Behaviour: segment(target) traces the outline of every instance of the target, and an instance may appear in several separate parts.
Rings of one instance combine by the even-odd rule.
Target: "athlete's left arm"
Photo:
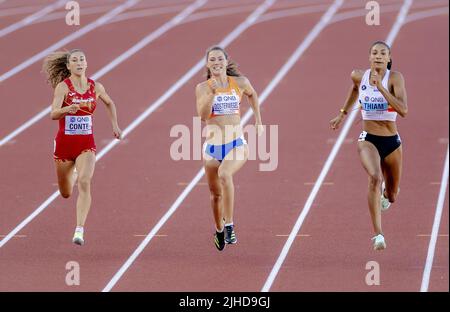
[[[243,89],[243,94],[247,96],[251,107],[255,116],[255,124],[258,135],[261,135],[264,130],[261,119],[259,99],[257,93],[253,87],[248,79],[244,77],[242,77]]]
[[[380,84],[379,90],[383,95],[388,102],[391,107],[402,117],[406,116],[408,111],[407,102],[407,97],[404,78],[401,73],[397,72],[391,72],[392,93],[387,90]]]
[[[110,96],[107,93],[103,85],[97,82],[96,82],[95,86],[96,88],[96,92],[98,96],[106,106],[109,118],[112,124],[114,137],[115,136],[118,140],[122,138],[122,132],[118,125],[117,116],[117,112],[116,107]]]

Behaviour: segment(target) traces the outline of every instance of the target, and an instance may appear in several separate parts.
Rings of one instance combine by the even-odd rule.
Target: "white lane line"
[[[180,11],[185,8],[187,4],[177,4],[179,5],[157,7],[145,8],[139,10],[135,10],[128,13],[123,13],[117,16],[106,23],[104,23],[109,25],[113,23],[126,21],[126,20],[163,14],[175,12]],[[99,6],[83,9],[83,16],[105,12],[111,8],[111,5],[106,5],[104,6]],[[34,23],[34,24],[44,22],[46,22],[61,18],[65,16],[67,12],[58,12],[49,15],[45,17]]]
[[[321,4],[323,5],[316,5],[304,7],[285,9],[287,10],[281,10],[274,12],[269,13],[264,15],[261,19],[258,20],[259,23],[269,21],[275,19],[283,18],[302,14],[320,12],[325,11],[329,6],[325,4]]]
[[[449,13],[449,7],[447,6],[448,7],[444,7],[417,12],[408,16],[406,23],[414,22],[415,21],[426,18],[440,15],[444,15]]]
[[[10,17],[14,15],[18,15],[34,12],[40,8],[42,7],[40,6],[31,6],[27,7],[11,8],[5,9],[1,9],[0,12],[0,17],[6,16]]]
[[[449,5],[449,0],[421,0],[423,1],[416,2],[415,6],[414,4],[414,9],[425,8],[429,8],[439,6]]]
[[[328,0],[307,0],[297,1],[293,1],[287,0],[289,1],[280,2],[277,6],[277,10],[282,10],[295,9],[301,6],[306,6],[317,5],[326,4],[330,5]]]
[[[34,22],[36,20],[61,7],[65,4],[66,0],[60,0],[56,2],[47,6],[35,13],[26,17],[23,19],[0,30],[0,38],[7,35]]]
[[[184,21],[183,24],[189,23],[203,19],[227,15],[237,14],[252,11],[255,5],[244,5],[242,6],[230,7],[211,10],[194,14]],[[302,14],[325,11],[328,7],[328,5],[316,5],[305,7],[292,8],[288,10],[284,10],[265,14],[258,19],[257,23],[264,22],[274,19],[284,18],[284,17]],[[158,14],[152,10],[143,10],[124,14],[122,14],[108,23],[112,23],[131,19],[145,17]],[[171,11],[169,7],[163,11],[161,8],[161,12],[166,13]],[[175,9],[176,7],[171,8]]]
[[[225,1],[216,1],[212,3],[208,7],[212,9],[226,9],[230,7],[242,5],[244,1],[240,0],[227,0]],[[254,6],[261,2],[260,0],[256,0],[250,1],[246,0],[248,1],[245,1],[245,5],[252,5]]]
[[[426,261],[423,273],[422,281],[420,291],[423,292],[427,292],[428,290],[434,256],[437,240],[438,233],[444,205],[448,182],[449,176],[449,147],[447,147],[447,152],[443,170],[440,190],[438,200],[437,202],[435,215],[432,230],[432,232],[429,244]]]
[[[200,12],[192,16],[183,23],[188,23],[203,19],[214,17],[229,15],[243,13],[248,12],[253,10],[254,6],[255,5],[246,5],[248,6],[228,7],[230,8],[209,10],[205,12]]]
[[[52,202],[59,196],[59,191],[56,191],[45,201],[31,214],[18,225],[0,241],[0,248],[1,248],[12,238],[30,222],[38,215]]]
[[[265,283],[262,288],[261,292],[268,292],[270,289],[292,245],[297,234],[298,234],[305,219],[310,210],[314,200],[317,195],[324,180],[346,136],[357,114],[357,110],[353,110],[343,127],[337,141],[334,145],[330,154],[327,159],[325,164],[321,171],[319,176],[291,232],[284,246]],[[387,42],[390,46],[404,22],[408,11],[412,4],[412,0],[405,0],[401,9],[398,15],[395,23],[388,36]]]
[[[121,63],[139,51],[147,45],[158,38],[165,33],[179,24],[196,10],[204,5],[208,0],[197,0],[192,4],[190,5],[184,10],[169,21],[147,36],[110,63],[97,72],[96,74],[91,77],[95,80],[104,75]]]
[[[204,170],[202,167],[196,175],[164,215],[150,231],[147,236],[117,272],[103,290],[104,293],[110,291],[149,243],[155,235],[168,220],[181,204],[204,175]],[[327,22],[336,11],[338,7],[342,4],[343,0],[335,0],[334,4],[332,5],[319,22],[302,42],[278,72],[261,94],[260,98],[260,104],[261,106],[269,95],[291,68],[298,60],[306,49],[317,36],[323,27],[320,26],[324,20]],[[241,120],[242,126],[249,120],[253,113],[250,109]],[[256,22],[256,20],[262,13],[261,11],[258,16],[254,16],[252,24]]]
[[[174,6],[170,6],[155,8],[148,8],[143,10],[135,11],[127,13],[122,14],[111,20],[108,24],[126,21],[126,20],[140,18],[152,16],[160,14],[165,14],[175,12],[181,10],[186,5],[172,5]]]
[[[203,5],[208,0],[197,0],[195,3],[189,6],[179,14],[163,25],[142,39],[137,43],[91,76],[92,79],[97,80],[142,49],[156,39],[180,23],[192,13],[197,8]],[[51,106],[47,106],[46,108],[37,114],[0,140],[0,147],[8,142],[44,117],[48,116],[51,110]]]
[[[136,4],[142,0],[129,0],[114,9],[93,22],[89,24],[75,32],[66,36],[62,39],[49,47],[31,57],[15,67],[0,76],[0,83],[6,80],[20,72],[36,62],[42,59],[52,52],[62,47],[76,39],[97,28],[101,26],[114,17],[132,6]]]
[[[169,209],[153,228],[151,230],[133,253],[115,274],[102,291],[103,292],[109,292],[132,264],[160,229],[177,209],[188,195],[204,174],[203,169],[201,169],[172,205]],[[267,0],[257,8],[252,14],[248,16],[246,20],[237,27],[225,38],[219,43],[220,46],[225,47],[229,45],[234,40],[243,32],[248,28],[254,24],[258,17],[262,15],[276,0]],[[182,81],[183,84],[187,82],[197,72],[204,67],[205,58],[202,58],[186,75],[177,82],[178,85]],[[177,90],[181,85],[176,88]]]
[[[106,73],[117,65],[128,57],[132,55],[147,44],[161,35],[166,31],[180,23],[185,18],[195,10],[205,4],[208,0],[197,0],[168,22],[146,37],[137,44],[128,50],[111,63],[110,63],[99,71],[92,77],[95,79]],[[59,191],[56,191],[29,216],[11,231],[4,239],[0,241],[0,248],[2,247],[17,233],[30,222],[53,202],[59,196]],[[96,161],[100,160],[111,148],[107,149],[103,149],[96,157]],[[125,129],[123,137],[130,132],[130,126]],[[49,114],[50,109],[44,113]],[[118,140],[113,140],[118,142]]]

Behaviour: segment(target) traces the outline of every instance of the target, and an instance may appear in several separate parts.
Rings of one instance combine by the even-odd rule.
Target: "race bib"
[[[65,116],[65,134],[68,135],[88,135],[92,134],[92,116]]]
[[[359,135],[358,141],[365,141],[366,139],[367,133],[368,132],[364,131]]]
[[[240,103],[240,99],[238,95],[236,93],[234,89],[233,89],[230,94],[225,93],[221,93],[215,96],[212,108],[212,111],[214,115],[224,115],[239,114]]]

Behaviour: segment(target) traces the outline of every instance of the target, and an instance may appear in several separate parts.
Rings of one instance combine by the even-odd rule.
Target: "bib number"
[[[368,132],[364,131],[359,135],[358,141],[359,141],[361,142],[366,140],[367,133]]]
[[[65,116],[65,134],[68,135],[88,135],[92,134],[92,116]]]

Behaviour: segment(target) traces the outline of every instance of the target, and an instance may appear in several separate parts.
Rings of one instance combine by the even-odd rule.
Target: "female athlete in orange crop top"
[[[244,164],[248,157],[248,148],[242,132],[240,121],[240,105],[243,95],[247,96],[255,116],[257,133],[262,135],[263,129],[259,108],[258,96],[248,79],[242,76],[237,69],[236,65],[228,59],[228,55],[223,48],[216,46],[209,49],[206,54],[207,81],[198,84],[196,88],[197,111],[202,120],[206,121],[208,133],[204,146],[204,166],[209,186],[216,229],[214,237],[214,243],[219,250],[223,250],[225,243],[234,245],[237,241],[234,229],[233,217],[234,207],[234,191],[233,176]]]

